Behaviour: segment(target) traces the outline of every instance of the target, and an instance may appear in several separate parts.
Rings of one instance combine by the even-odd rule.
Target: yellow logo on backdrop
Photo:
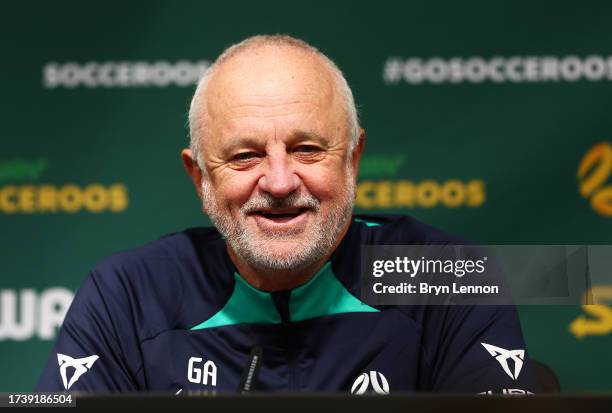
[[[48,168],[49,163],[46,158],[38,159],[17,159],[5,161],[0,161],[0,214],[32,214],[88,212],[93,213],[109,212],[118,213],[127,209],[129,204],[128,187],[122,183],[115,183],[108,185],[97,183],[91,183],[81,186],[70,183],[57,185],[46,183],[39,183],[43,174]]]
[[[453,179],[442,182],[427,180],[417,182],[405,180],[392,181],[388,180],[377,181],[367,180],[359,182],[357,186],[355,205],[360,208],[367,209],[406,208],[430,208],[441,206],[448,208],[456,208],[462,206],[466,206],[470,208],[476,208],[482,206],[486,199],[484,181],[476,179],[465,182],[457,179]]]
[[[485,182],[479,178],[466,181],[458,179],[449,179],[442,181],[427,179],[415,181],[400,178],[402,168],[408,161],[406,155],[401,153],[386,153],[388,154],[368,155],[363,157],[360,164],[359,179],[356,190],[355,206],[362,209],[429,208],[439,207],[454,208],[462,207],[477,208],[483,205],[486,200]]]
[[[0,186],[0,213],[11,214],[55,213],[59,212],[68,213],[76,213],[82,211],[96,213],[107,211],[112,212],[123,212],[128,206],[128,190],[124,184],[113,184],[109,186],[98,184],[90,184],[84,187],[71,184],[67,184],[59,186],[46,184],[44,185],[14,185]]]
[[[576,337],[580,339],[588,335],[606,335],[612,333],[612,306],[604,305],[583,305],[583,309],[590,317],[585,317],[585,315],[579,315],[569,326],[569,331]],[[591,297],[589,302],[600,303],[608,301],[612,301],[612,286],[608,285],[599,285],[592,288],[590,292]]]
[[[598,213],[604,216],[612,217],[612,184],[604,185],[612,173],[612,145],[607,142],[601,142],[592,147],[585,155],[582,159],[578,169],[577,176],[580,182],[579,189],[581,195],[585,198],[590,199],[592,208]]]

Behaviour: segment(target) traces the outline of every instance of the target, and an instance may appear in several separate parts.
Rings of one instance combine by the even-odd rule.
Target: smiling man
[[[350,222],[358,162],[363,148],[364,134],[359,128],[351,91],[339,70],[327,58],[305,44],[289,38],[255,37],[229,49],[203,78],[195,94],[190,111],[191,149],[183,151],[183,162],[202,198],[204,209],[227,240],[229,254],[239,271],[251,285],[269,291],[290,289],[307,281],[325,262],[347,231]]]
[[[38,384],[38,390],[213,392],[256,391],[315,391],[352,393],[414,391],[445,391],[527,393],[535,390],[517,316],[513,307],[421,306],[369,306],[360,301],[360,249],[362,245],[445,244],[462,242],[406,216],[352,216],[354,191],[365,135],[359,124],[351,90],[337,66],[312,46],[289,36],[255,36],[227,49],[202,77],[193,98],[189,115],[191,146],[182,152],[182,161],[215,228],[196,228],[173,234],[140,248],[118,254],[95,266],[79,291],[63,325],[60,336]]]

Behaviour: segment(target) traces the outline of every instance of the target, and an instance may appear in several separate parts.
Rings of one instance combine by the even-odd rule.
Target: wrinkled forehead
[[[221,63],[211,77],[202,99],[204,103],[200,109],[204,111],[201,115],[206,118],[207,128],[214,128],[226,123],[229,118],[249,115],[265,117],[288,112],[312,112],[313,117],[323,122],[346,125],[346,112],[341,95],[337,88],[333,73],[322,58],[310,52],[287,47],[267,46],[253,50],[245,51]]]

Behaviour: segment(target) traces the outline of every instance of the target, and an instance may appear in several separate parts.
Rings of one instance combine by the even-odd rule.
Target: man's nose
[[[258,184],[261,190],[264,191],[277,198],[283,198],[289,195],[299,188],[300,184],[300,180],[293,169],[290,162],[286,156],[268,157],[266,171],[259,179]]]

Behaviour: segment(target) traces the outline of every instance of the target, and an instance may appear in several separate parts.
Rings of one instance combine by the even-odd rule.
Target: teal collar
[[[327,262],[308,282],[288,292],[289,296],[289,322],[296,322],[336,314],[360,312],[378,312],[379,310],[369,306],[362,302],[348,291],[340,282],[333,272],[331,262]],[[236,271],[234,277],[234,288],[230,297],[222,309],[206,320],[191,328],[191,330],[198,330],[231,325],[260,323],[281,324],[281,316],[273,299],[272,293],[259,290],[247,283]]]

